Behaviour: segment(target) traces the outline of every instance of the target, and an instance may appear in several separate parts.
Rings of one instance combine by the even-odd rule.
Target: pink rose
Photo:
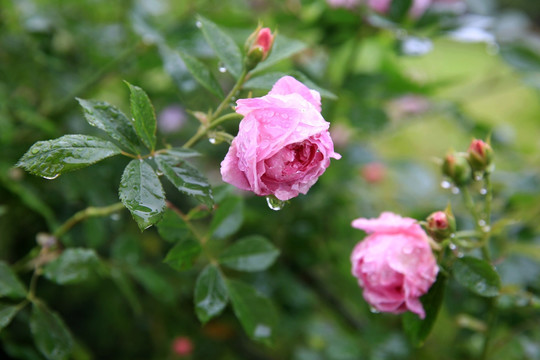
[[[244,190],[249,190],[260,196],[273,195],[280,200],[288,200],[301,193],[305,194],[330,165],[330,158],[340,159],[340,155],[334,152],[333,144],[328,131],[329,125],[320,114],[321,108],[320,95],[317,91],[311,90],[290,76],[285,76],[278,80],[267,95],[259,98],[241,99],[237,101],[236,112],[245,116],[239,126],[239,131],[221,165],[221,173],[224,181]]]
[[[369,235],[361,242],[357,244],[351,255],[352,267],[352,274],[358,278],[359,285],[363,288],[363,295],[366,301],[377,310],[382,312],[401,313],[408,310],[417,314],[423,319],[425,312],[419,298],[426,293],[436,279],[438,268],[435,258],[430,247],[428,237],[418,223],[413,218],[404,218],[390,212],[383,212],[378,219],[370,219],[360,218],[353,221],[351,226],[363,230]]]
[[[413,0],[412,6],[409,11],[410,15],[414,17],[420,17],[427,9],[431,4],[433,0]],[[392,1],[393,0],[367,0],[369,7],[376,11],[380,13],[386,13],[389,11]]]

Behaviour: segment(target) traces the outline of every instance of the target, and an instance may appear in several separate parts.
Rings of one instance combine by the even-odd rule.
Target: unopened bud
[[[489,144],[481,140],[477,139],[473,139],[467,151],[469,164],[474,171],[484,171],[488,170],[493,158],[493,150]]]
[[[446,155],[442,167],[442,172],[453,181],[455,185],[460,186],[465,185],[471,180],[472,174],[471,168],[467,160],[466,154],[456,153],[451,153]]]
[[[174,354],[180,357],[190,356],[193,351],[193,344],[190,338],[182,336],[181,336],[174,338],[172,345],[172,349]]]
[[[453,233],[455,232],[456,227],[455,218],[448,207],[446,211],[439,211],[435,212],[428,216],[427,221],[427,230],[430,236],[436,241],[441,241],[449,237]]]
[[[259,26],[248,38],[245,44],[246,54],[246,66],[248,70],[253,69],[259,62],[263,61],[267,58],[270,53],[272,49],[275,36],[269,28],[262,28]]]

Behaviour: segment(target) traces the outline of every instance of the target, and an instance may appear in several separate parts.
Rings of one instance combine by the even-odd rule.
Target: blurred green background
[[[118,273],[111,277],[98,274],[84,283],[63,287],[41,279],[37,294],[64,319],[77,341],[72,359],[175,359],[171,344],[177,336],[188,336],[195,346],[191,359],[473,359],[479,355],[482,336],[473,325],[484,320],[486,309],[483,301],[451,282],[439,318],[424,347],[413,348],[402,333],[400,316],[371,313],[350,270],[349,253],[364,234],[350,227],[351,220],[390,211],[420,219],[452,202],[460,228],[472,227],[458,196],[440,186],[442,180],[437,161],[450,149],[464,152],[473,137],[490,138],[496,155],[494,221],[509,220],[494,236],[493,250],[506,293],[499,301],[499,323],[494,336],[491,359],[540,359],[539,301],[540,281],[540,236],[537,218],[540,214],[540,74],[539,36],[534,32],[540,18],[540,5],[530,1],[471,1],[469,14],[441,16],[427,25],[404,24],[405,31],[368,25],[366,15],[353,10],[331,8],[323,0],[274,0],[120,1],[0,0],[0,259],[14,265],[35,246],[37,233],[51,232],[74,213],[89,206],[104,206],[117,202],[117,188],[126,159],[112,159],[51,181],[27,174],[13,166],[34,142],[73,133],[98,134],[85,121],[74,97],[104,100],[129,113],[128,91],[122,79],[146,89],[159,116],[158,143],[179,146],[195,133],[198,123],[187,111],[208,111],[220,102],[197,84],[187,70],[154,41],[162,35],[170,49],[181,49],[204,60],[211,68],[225,90],[235,83],[229,74],[218,71],[220,66],[195,25],[195,14],[201,14],[216,22],[241,44],[260,21],[283,36],[306,43],[304,50],[266,70],[303,75],[325,90],[322,115],[330,122],[336,149],[344,158],[333,163],[308,194],[294,199],[278,213],[268,209],[265,199],[242,193],[241,228],[225,242],[250,234],[263,234],[282,250],[279,260],[267,273],[235,274],[271,298],[280,314],[276,344],[271,348],[249,341],[230,309],[203,327],[194,315],[192,295],[195,279],[203,264],[180,274],[161,261],[171,246],[153,227],[141,233],[127,211],[82,222],[62,239],[65,246],[94,248],[103,260],[115,264]],[[43,359],[33,344],[26,324],[30,313],[22,311],[0,334],[2,358]],[[205,155],[197,164],[220,194],[238,194],[220,180],[219,165],[229,146],[225,143],[213,145],[205,141],[195,147]],[[485,31],[494,39],[481,42],[456,41],[450,35],[471,12],[491,20]],[[429,40],[432,50],[415,57],[403,51],[403,42],[409,38]],[[168,199],[187,211],[197,204],[166,187]],[[230,123],[224,129],[235,135],[237,123]],[[31,274],[19,268],[21,278],[27,283]]]

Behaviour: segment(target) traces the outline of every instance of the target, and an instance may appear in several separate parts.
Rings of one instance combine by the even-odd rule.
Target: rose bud
[[[172,346],[172,350],[175,355],[182,357],[188,356],[192,354],[193,350],[193,344],[190,338],[182,336],[177,336],[173,341]]]
[[[269,93],[262,97],[237,100],[236,112],[244,116],[239,125],[239,132],[232,142],[228,152],[221,164],[221,173],[224,181],[244,190],[251,191],[260,196],[274,195],[277,199],[284,201],[295,197],[300,193],[305,194],[329,166],[331,158],[340,159],[340,155],[334,152],[333,143],[329,133],[329,123],[324,120],[321,114],[320,94],[289,76],[285,76],[278,80]]]
[[[386,175],[386,169],[385,165],[379,162],[370,162],[362,167],[361,171],[361,175],[364,180],[368,183],[375,184],[379,183],[383,181]]]
[[[427,222],[427,230],[429,234],[433,239],[437,241],[441,241],[446,239],[453,233],[454,233],[456,228],[455,219],[449,208],[443,212],[444,211],[439,211],[435,212],[428,216],[426,220]]]
[[[351,255],[352,273],[358,280],[359,285],[363,288],[363,297],[375,310],[383,312],[398,313],[409,311],[416,313],[421,319],[425,318],[425,312],[420,297],[426,293],[435,281],[439,269],[431,249],[428,237],[417,221],[411,218],[404,218],[390,212],[383,212],[379,218],[373,219],[360,218],[353,221],[351,226],[365,231],[368,235],[364,240],[357,244]]]
[[[493,156],[493,150],[489,144],[481,140],[477,139],[473,139],[467,151],[469,164],[474,171],[484,171],[488,170],[491,164]]]
[[[472,172],[469,164],[465,155],[460,153],[451,153],[446,155],[442,167],[442,172],[453,181],[455,185],[460,186],[465,185],[470,181],[472,176]]]
[[[246,42],[246,66],[248,71],[254,68],[259,62],[263,61],[267,58],[270,53],[272,49],[275,36],[274,36],[269,28],[260,28],[260,25],[250,36]]]

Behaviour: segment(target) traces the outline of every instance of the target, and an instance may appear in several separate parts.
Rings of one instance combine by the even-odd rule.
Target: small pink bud
[[[460,186],[465,185],[472,179],[472,175],[471,168],[465,155],[461,153],[448,153],[443,162],[442,169],[443,174],[449,177],[453,181],[455,185]]]
[[[191,354],[193,351],[193,344],[190,338],[188,337],[179,336],[174,339],[172,345],[172,349],[173,353],[181,357],[187,356]]]
[[[433,213],[427,217],[427,230],[429,234],[434,240],[438,241],[442,241],[449,237],[453,232],[454,234],[456,228],[455,219],[449,206],[445,211],[438,211]]]
[[[258,27],[248,38],[245,45],[247,54],[245,63],[248,70],[253,69],[259,62],[263,61],[267,58],[271,51],[274,43],[275,36],[269,28],[262,28]]]
[[[471,143],[467,152],[468,156],[468,160],[473,170],[478,171],[486,171],[491,163],[493,155],[493,150],[489,144],[481,140],[477,139],[473,139]]]

